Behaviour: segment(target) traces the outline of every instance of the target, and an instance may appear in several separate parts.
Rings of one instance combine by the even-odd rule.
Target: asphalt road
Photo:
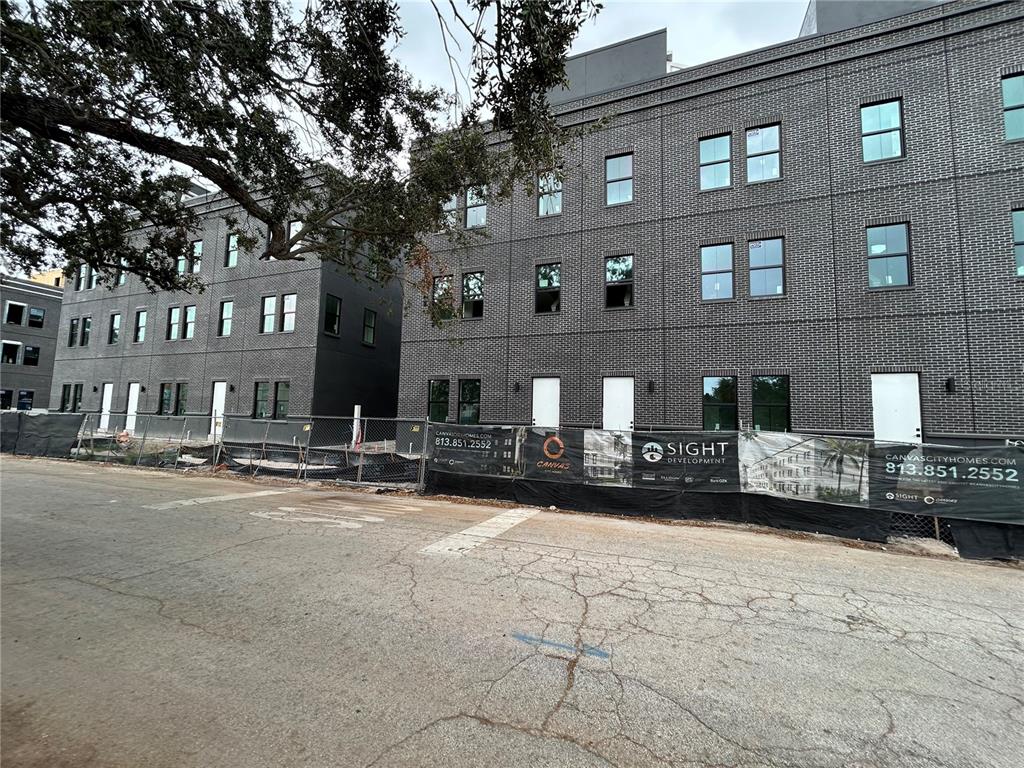
[[[724,528],[697,527],[400,497],[4,457],[2,464],[2,760],[5,768],[104,766],[826,766],[1018,767],[1024,763],[1024,573],[1009,567],[923,558]]]

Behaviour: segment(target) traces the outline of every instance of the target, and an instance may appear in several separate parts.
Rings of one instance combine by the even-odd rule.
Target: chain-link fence
[[[113,414],[86,414],[70,457],[75,459],[151,467],[192,468],[213,467],[220,438],[216,422],[207,416],[137,415]]]

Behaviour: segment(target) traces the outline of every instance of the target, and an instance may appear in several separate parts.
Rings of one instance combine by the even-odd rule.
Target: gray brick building
[[[590,129],[566,149],[558,200],[521,190],[486,209],[486,238],[457,249],[439,237],[431,245],[448,268],[456,305],[469,298],[467,315],[438,330],[417,310],[403,324],[399,415],[495,423],[575,426],[708,428],[755,427],[904,439],[950,440],[1024,437],[1024,139],[1024,6],[1018,2],[942,3],[857,27],[819,34],[605,91],[589,81],[582,97],[557,104],[564,124]],[[610,82],[629,83],[629,77],[615,71]],[[482,272],[482,312],[477,300]]]
[[[194,271],[206,286],[204,292],[150,292],[130,274],[112,286],[97,285],[87,268],[66,281],[50,409],[113,413],[209,415],[214,412],[246,417],[277,418],[311,415],[350,415],[358,403],[366,416],[394,416],[397,387],[401,313],[401,287],[396,280],[384,287],[365,279],[355,280],[337,265],[314,258],[303,261],[266,261],[237,247],[223,217],[228,213],[244,223],[245,216],[219,193],[193,199],[205,215],[205,226],[193,245],[198,258],[181,263],[178,269]]]
[[[2,360],[0,364],[0,410],[14,409],[27,410],[48,408],[56,350],[61,306],[61,289],[37,282],[0,275],[0,295],[3,313],[0,335],[2,342]]]

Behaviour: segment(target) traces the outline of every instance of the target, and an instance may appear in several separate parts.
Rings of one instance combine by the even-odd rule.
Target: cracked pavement
[[[0,466],[2,561],[3,764],[7,766],[574,766],[1017,767],[1024,751],[1024,570],[1004,566],[925,558],[729,528],[677,525],[545,511],[459,554],[423,553],[425,547],[504,512],[500,507],[216,477],[200,477],[5,456]],[[154,510],[152,505],[270,488],[288,493]]]

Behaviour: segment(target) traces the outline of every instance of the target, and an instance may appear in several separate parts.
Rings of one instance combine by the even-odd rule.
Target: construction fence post
[[[254,478],[262,466],[262,462],[265,458],[267,440],[269,436],[269,431],[271,423],[268,419],[261,447],[261,453],[257,467],[251,474]]]
[[[138,451],[136,463],[136,466],[139,466],[143,455],[147,437],[149,424],[151,416],[147,414],[143,430],[143,432],[140,445]]]
[[[226,424],[226,416],[222,414],[220,420],[220,429],[218,434],[217,425],[217,419],[214,420],[214,443],[213,466],[213,471],[216,472],[223,442],[223,436]]]
[[[187,417],[183,416],[183,420],[182,427],[179,439],[179,443],[177,449],[175,461],[173,467],[174,470],[176,470],[180,456],[182,446],[186,430],[187,424]]]

